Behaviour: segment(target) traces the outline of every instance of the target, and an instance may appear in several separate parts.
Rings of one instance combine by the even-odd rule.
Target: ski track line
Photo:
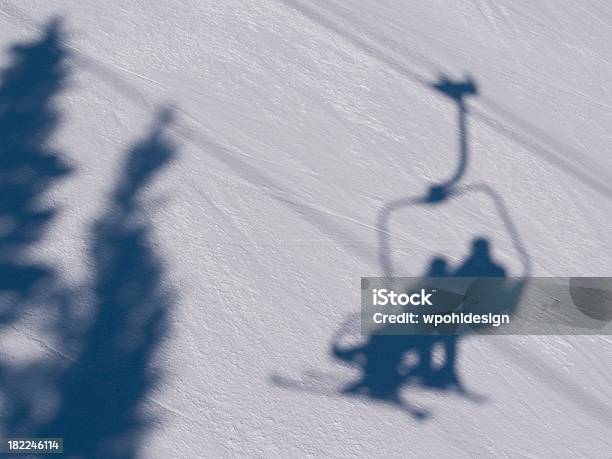
[[[131,76],[156,85],[166,91],[168,90],[161,82],[111,63],[95,58],[91,57],[80,49],[66,43],[62,43],[67,47],[78,53],[81,57],[100,65],[106,65]],[[348,220],[359,225],[377,232],[381,232],[381,230],[368,224],[341,214],[318,208],[318,210],[315,205],[314,209],[334,217]],[[208,130],[205,124],[189,113],[181,108],[177,108],[178,111],[202,128]],[[410,244],[419,246],[421,249],[430,250],[429,247],[403,237],[397,239]],[[239,149],[235,151],[242,156],[254,158],[252,155],[247,155]],[[367,247],[371,245],[360,243],[351,245],[354,247]],[[40,27],[30,25],[33,29],[40,30]],[[256,188],[262,188],[261,184],[254,184]],[[404,174],[403,168],[398,169]],[[143,101],[147,99],[141,95]],[[230,148],[220,145],[228,150]],[[248,179],[247,182],[254,183]]]
[[[514,40],[520,42],[524,49],[528,49],[528,46],[521,35],[506,11],[500,6],[495,4],[495,0],[486,0],[490,7],[492,11],[497,11],[496,17],[499,17],[502,23],[504,23],[510,30],[514,36]],[[516,57],[515,53],[511,53],[516,66],[520,65],[520,63]],[[512,47],[509,48],[512,49]]]
[[[493,15],[489,9],[486,13],[483,9],[488,8],[488,4],[481,5],[480,0],[472,0],[472,3],[486,22],[491,31],[494,36],[502,42],[504,48],[508,49],[507,42],[504,41],[500,32],[500,30],[495,21],[496,18],[494,14]],[[493,16],[493,19],[490,17]]]
[[[139,78],[150,83],[155,84],[167,91],[167,89],[162,83],[158,81],[141,74],[136,73],[117,65],[107,63],[98,59],[89,57],[88,55],[79,50],[79,49],[67,44],[64,44],[74,50],[84,57],[88,60],[92,60],[98,63],[100,62],[104,65],[108,65],[118,70],[134,77]],[[184,110],[180,109],[177,109],[189,118],[198,123],[201,127],[205,127],[204,123],[201,122]],[[238,153],[244,156],[252,157],[251,155],[247,155],[238,149]],[[291,2],[294,0],[280,0],[284,2],[288,1]],[[404,168],[400,168],[401,173],[404,174],[403,169]],[[10,14],[5,13],[6,15],[11,16]],[[36,27],[34,28],[40,29],[40,27]],[[381,59],[377,57],[378,61]],[[501,132],[505,131],[503,128]],[[2,2],[6,4],[8,2]],[[393,162],[397,164],[394,160]],[[553,147],[553,149],[557,149]]]
[[[27,339],[37,344],[44,350],[48,353],[53,355],[57,357],[61,360],[67,361],[72,363],[76,363],[74,359],[68,355],[60,351],[47,343],[46,341],[31,334],[28,328],[20,328],[16,325],[11,325],[10,328],[17,333],[23,335]]]
[[[257,243],[251,235],[247,232],[242,230],[238,224],[234,220],[231,216],[224,212],[207,196],[203,196],[204,198],[213,209],[219,213],[224,220],[228,221],[241,236],[248,241],[249,245],[256,247]],[[237,245],[253,260],[260,266],[260,269],[267,273],[270,279],[274,279],[276,276],[272,275],[272,271],[268,264],[263,262],[261,257],[258,253],[254,253],[250,250],[242,242],[235,245]],[[289,307],[289,316],[293,319],[294,325],[299,324],[300,331],[306,331],[307,327],[306,325],[299,315],[297,310]],[[238,210],[245,214],[245,212],[240,209]]]
[[[34,336],[26,330],[19,329],[15,326],[11,326],[12,329],[25,337],[29,340],[40,345],[40,347],[49,353],[70,364],[77,364],[78,360],[58,350],[43,340]],[[144,395],[143,400],[158,406],[167,411],[190,421],[194,422],[202,427],[207,427],[195,419],[169,407],[155,399]],[[88,368],[91,371],[95,371],[95,369]],[[78,365],[84,368],[83,365]]]
[[[333,0],[318,1],[317,5],[319,9],[329,12],[341,21],[347,23],[355,30],[368,34],[371,41],[380,43],[382,47],[392,52],[397,56],[403,57],[409,54],[413,62],[417,62],[416,66],[425,67],[427,71],[422,68],[418,70],[424,73],[430,72],[436,74],[440,73],[441,64],[433,62],[420,51],[411,49],[408,45],[390,37],[384,35],[364,20],[357,17],[343,5]],[[380,19],[384,22],[390,22],[399,30],[405,31],[405,27],[398,24],[387,16],[374,12],[369,11],[368,13]],[[449,69],[443,69],[446,74]],[[390,13],[394,16],[394,12]]]
[[[286,190],[252,165],[245,164],[254,174],[254,176],[259,177],[260,182],[254,181],[251,176],[242,178],[254,184],[258,188],[264,189],[267,188],[273,191],[273,198],[291,204],[303,205],[311,209],[337,218],[346,220],[376,232],[381,232],[382,230],[364,222],[348,216],[322,208],[314,204],[307,204],[303,203],[304,199],[300,196]],[[234,148],[220,144],[213,140],[205,139],[205,142],[222,149],[225,155],[233,156]],[[400,240],[409,244],[417,245],[422,248],[429,249],[427,247],[407,238],[401,237]],[[208,130],[204,124],[191,115],[188,116],[203,129]],[[235,166],[230,165],[231,168],[235,170]],[[292,197],[298,198],[293,202]],[[189,139],[191,136],[185,135]],[[227,164],[226,160],[221,160]],[[214,156],[218,158],[219,154]],[[288,195],[289,199],[285,196]]]
[[[160,81],[155,80],[137,72],[133,72],[120,66],[102,61],[98,59],[89,57],[89,56],[71,45],[64,44],[74,50],[83,56],[88,60],[92,60],[97,63],[101,62],[129,75],[143,80],[156,85],[167,91],[167,89]],[[2,2],[3,4],[12,6],[14,10],[22,14],[18,15],[12,14],[2,11],[7,16],[28,21],[30,26],[32,21],[27,15],[13,5],[8,2]],[[346,218],[358,224],[379,232],[380,230],[369,225],[346,216],[325,210],[319,209],[318,210],[340,218]],[[205,127],[204,123],[198,120],[184,110],[180,109],[182,113],[202,127]],[[314,20],[311,15],[301,10],[299,2],[289,2],[299,6],[297,6],[298,11],[304,14]],[[254,158],[254,156],[246,154],[240,150],[236,151],[243,156]],[[404,238],[400,238],[405,242],[415,243]],[[314,12],[316,18],[321,19],[321,16]],[[382,59],[378,56],[374,56],[379,60]],[[258,183],[257,187],[262,188]],[[41,29],[38,27],[34,26],[34,28]],[[428,247],[421,246],[421,248],[426,248]],[[322,25],[327,26],[324,22]],[[404,171],[401,167],[400,171]]]
[[[291,208],[295,205],[308,208],[330,216],[347,220],[359,225],[377,231],[381,230],[361,221],[355,219],[339,213],[333,212],[315,205],[305,204],[301,203],[304,199],[294,193],[287,192],[284,188],[279,186],[270,186],[260,183],[254,182],[250,177],[246,179],[241,175],[237,175],[242,178],[238,183],[244,186],[250,187],[278,201],[280,200]],[[343,245],[350,245],[353,247],[369,247],[373,244],[362,242],[351,243],[344,240]],[[419,245],[414,241],[405,238],[398,238],[411,245]],[[221,145],[222,149],[232,151],[231,147],[226,147]],[[287,193],[290,195],[289,199],[283,195]],[[353,235],[350,240],[357,240]],[[227,177],[223,176],[222,179],[227,181]],[[429,249],[427,247],[420,245],[421,248]],[[296,200],[290,198],[295,195]],[[197,189],[192,183],[191,186]],[[271,190],[267,192],[266,189]],[[260,172],[258,174],[264,174]]]
[[[162,88],[166,91],[166,89],[162,83],[137,72],[133,72],[120,66],[110,63],[104,63],[122,72]],[[378,231],[381,230],[347,216],[330,211],[327,209],[315,209],[319,211],[338,218],[346,219],[356,224]],[[69,358],[47,344],[43,341],[29,336],[29,338],[41,345],[51,352],[65,359]],[[0,12],[4,15],[14,19],[16,18],[21,20],[28,21],[27,16],[12,14],[3,9]],[[173,412],[195,422],[198,422],[180,413],[179,413],[162,406],[162,408],[168,409]],[[67,47],[76,51],[80,54],[84,54],[80,50],[71,46],[66,44]],[[579,93],[577,94],[583,97],[587,97],[586,95]],[[21,12],[12,5],[14,7],[14,11]],[[2,2],[3,5],[7,5],[7,2]],[[154,404],[159,402],[153,400]],[[251,157],[249,154],[245,156]],[[604,341],[609,342],[605,338]],[[85,55],[89,60],[89,57]],[[604,107],[608,107],[606,104]]]
[[[612,408],[604,402],[592,396],[581,387],[580,384],[575,382],[556,371],[537,357],[524,346],[519,343],[514,344],[523,350],[519,353],[512,352],[512,349],[505,349],[495,342],[491,340],[490,344],[498,351],[519,366],[528,373],[542,381],[556,391],[564,395],[566,399],[572,402],[580,409],[610,429],[612,425],[612,418],[610,415]]]
[[[335,25],[333,21],[324,17],[317,12],[303,5],[299,2],[295,0],[279,0],[279,1],[296,10],[312,20],[314,23],[324,27],[340,35],[359,48],[364,52],[393,70],[412,81],[428,88],[431,83],[417,73],[407,68],[403,63],[392,56],[389,56],[389,52],[375,44],[373,46],[360,37],[356,37],[353,33],[346,31]],[[517,127],[519,131],[523,131],[520,124],[529,124],[512,113],[512,118],[503,113],[496,110],[494,110],[500,115],[506,118],[513,125]],[[558,147],[553,144],[551,147],[545,137],[542,139],[539,134],[537,141],[544,144],[546,148],[557,151]],[[501,134],[508,138],[511,142],[516,143],[516,136],[509,135],[506,129],[496,130]],[[595,103],[592,98],[585,96],[587,100]],[[583,95],[579,92],[573,91],[572,94],[577,95]],[[479,104],[484,106],[483,100],[479,99]],[[458,48],[454,50],[463,53],[463,51]],[[611,108],[604,103],[603,108]],[[450,45],[446,43],[442,45],[447,47]],[[527,149],[530,154],[532,149]],[[495,108],[495,105],[489,108]],[[515,122],[518,119],[520,123]]]

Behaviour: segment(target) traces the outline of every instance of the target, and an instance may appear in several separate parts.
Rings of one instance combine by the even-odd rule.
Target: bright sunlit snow
[[[461,273],[483,240],[495,276],[611,276],[612,262],[612,3],[602,0],[588,2],[325,0],[173,1],[164,0],[0,0],[0,156],[0,437],[63,437],[67,457],[141,458],[252,457],[606,457],[612,449],[612,338],[605,336],[464,337],[457,339],[454,384],[403,383],[400,403],[346,391],[365,370],[339,357],[338,341],[357,338],[361,276],[423,276],[438,258],[450,272]]]

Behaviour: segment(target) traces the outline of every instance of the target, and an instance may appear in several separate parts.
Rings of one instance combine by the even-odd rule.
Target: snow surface
[[[49,87],[53,75],[24,75],[23,84],[54,91],[41,108],[41,94],[34,90],[13,109],[7,71],[0,76],[0,129],[10,145],[39,143],[65,173],[32,172],[41,159],[10,172],[33,176],[30,199],[12,196],[17,209],[4,210],[0,220],[3,266],[38,267],[43,276],[19,294],[0,283],[0,436],[64,436],[69,457],[185,458],[246,456],[257,457],[609,457],[612,450],[612,340],[602,336],[466,337],[458,343],[457,371],[470,395],[413,384],[405,386],[401,398],[431,415],[421,420],[395,404],[342,394],[339,390],[359,378],[360,368],[343,366],[330,352],[337,332],[360,307],[360,276],[424,274],[433,256],[446,256],[454,269],[468,256],[473,238],[486,237],[494,260],[513,276],[609,276],[612,259],[612,91],[612,3],[605,0],[540,2],[519,1],[263,0],[236,1],[168,0],[0,0],[1,68],[17,67],[27,48],[47,39],[65,54],[65,84]],[[457,104],[431,86],[445,77],[455,82],[472,77],[480,93],[467,99],[467,163],[457,182],[464,192],[437,204],[410,204],[456,173],[460,159]],[[10,239],[14,227],[37,233],[19,245]],[[23,131],[7,122],[31,116],[33,125]],[[56,212],[40,219],[23,217],[45,208]],[[32,115],[38,110],[57,122],[47,122]]]

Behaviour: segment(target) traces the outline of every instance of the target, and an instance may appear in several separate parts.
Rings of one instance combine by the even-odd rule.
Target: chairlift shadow
[[[415,384],[441,391],[452,390],[474,401],[482,401],[482,397],[471,392],[465,388],[456,370],[458,335],[439,336],[421,335],[400,336],[369,335],[361,345],[342,345],[342,340],[355,341],[360,328],[355,326],[354,316],[341,326],[340,331],[333,339],[331,353],[334,358],[343,363],[359,367],[361,371],[361,378],[342,389],[344,393],[364,394],[373,399],[400,400],[400,392],[404,387]],[[517,281],[508,281],[509,289],[506,293],[515,308],[531,269],[530,259],[502,198],[493,188],[483,182],[464,186],[457,185],[466,173],[469,155],[467,121],[469,111],[465,98],[478,95],[478,88],[471,76],[462,81],[453,81],[443,75],[432,87],[453,101],[457,107],[459,135],[459,159],[456,169],[448,179],[430,187],[424,195],[401,198],[385,205],[379,214],[377,222],[379,241],[379,259],[384,277],[392,277],[397,274],[391,259],[391,232],[389,227],[391,216],[401,210],[440,205],[471,194],[484,194],[492,203],[510,238],[523,267],[523,274]],[[506,277],[506,271],[491,259],[488,240],[484,238],[474,239],[471,254],[455,272],[449,272],[445,259],[436,256],[432,260],[424,277]],[[439,368],[433,368],[432,355],[437,345],[444,347],[445,363]],[[411,352],[418,354],[417,362],[409,368],[403,363],[405,355]]]

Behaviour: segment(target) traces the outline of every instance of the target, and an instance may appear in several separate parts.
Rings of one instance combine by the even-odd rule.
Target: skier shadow
[[[408,404],[401,396],[402,389],[410,385],[416,385],[440,391],[453,391],[475,401],[483,400],[466,389],[457,370],[457,360],[460,336],[453,327],[439,330],[432,336],[431,330],[419,335],[395,335],[375,334],[365,337],[365,343],[357,345],[342,345],[343,335],[352,327],[345,325],[334,339],[331,351],[333,357],[343,363],[359,367],[361,371],[361,378],[343,388],[342,393],[365,396],[397,405],[418,419],[427,418],[428,412]],[[503,200],[493,188],[486,184],[458,185],[467,170],[469,155],[469,141],[467,125],[468,108],[466,98],[478,95],[478,88],[473,79],[467,78],[463,81],[452,81],[443,75],[438,82],[431,84],[432,88],[451,99],[457,108],[458,118],[459,159],[455,171],[447,180],[431,186],[424,196],[403,198],[388,203],[381,211],[378,218],[379,258],[384,277],[392,277],[396,275],[391,257],[390,222],[392,215],[403,209],[422,206],[432,207],[472,193],[483,194],[491,201],[512,242],[524,269],[524,278],[530,271],[530,260]],[[489,239],[481,236],[474,239],[469,254],[459,267],[454,270],[443,256],[434,256],[424,274],[425,278],[506,278],[507,270],[492,258]],[[525,281],[519,279],[507,281],[506,306],[508,312],[512,312],[516,307]],[[433,356],[444,355],[442,363]]]
[[[427,334],[410,335],[372,334],[360,337],[360,315],[352,315],[347,318],[333,338],[330,353],[333,358],[342,364],[360,369],[360,376],[356,381],[339,385],[337,378],[332,375],[313,370],[305,371],[301,378],[296,379],[278,374],[272,374],[271,381],[278,387],[321,395],[357,397],[375,402],[393,405],[414,419],[421,421],[430,417],[430,412],[408,401],[402,392],[409,387],[420,387],[439,392],[452,392],[480,404],[485,398],[466,388],[457,369],[458,345],[462,335],[457,334],[455,329],[440,329],[433,335],[430,329]],[[469,254],[459,267],[452,269],[447,259],[441,256],[433,257],[423,278],[466,278],[507,278],[513,287],[514,304],[509,306],[509,313],[516,306],[521,286],[508,279],[506,269],[492,258],[489,239],[482,237],[473,240]]]
[[[54,270],[45,264],[32,262],[28,257],[28,251],[43,238],[44,232],[56,214],[56,209],[50,206],[44,207],[40,204],[41,199],[55,182],[69,174],[71,170],[59,153],[48,146],[48,142],[60,121],[60,116],[53,106],[53,100],[66,86],[68,71],[66,61],[69,53],[61,43],[62,35],[60,20],[55,18],[45,26],[40,38],[30,43],[13,45],[9,50],[14,61],[2,72],[0,86],[0,181],[0,328],[13,324],[24,314],[34,295],[51,287],[55,278]]]
[[[342,388],[342,394],[363,396],[374,400],[393,404],[418,419],[423,419],[429,416],[429,412],[410,404],[400,395],[406,386],[415,385],[439,391],[453,391],[474,401],[481,401],[482,397],[467,390],[462,381],[457,370],[458,342],[461,336],[454,334],[455,330],[447,330],[435,335],[397,335],[373,334],[365,337],[365,343],[354,346],[348,346],[341,344],[345,337],[340,333],[334,338],[331,351],[333,357],[343,363],[359,367],[361,371],[360,379]],[[472,243],[470,254],[457,269],[452,270],[447,260],[441,256],[433,256],[424,278],[459,277],[506,277],[506,269],[491,258],[488,238],[476,238]],[[443,362],[434,356],[444,355]]]
[[[360,335],[359,315],[351,315],[341,326],[332,341],[330,353],[333,358],[343,364],[359,368],[361,374],[358,380],[339,388],[330,376],[314,371],[305,372],[304,378],[297,380],[278,375],[272,376],[272,380],[277,386],[303,391],[333,395],[359,396],[370,400],[392,404],[417,419],[421,420],[429,417],[429,412],[408,402],[401,394],[407,386],[419,386],[438,391],[453,391],[475,401],[481,401],[482,397],[467,390],[460,377],[457,368],[458,345],[461,338],[453,329],[444,329],[417,335],[404,335],[374,334],[364,337]],[[469,155],[469,141],[467,123],[469,111],[466,98],[478,95],[478,85],[469,77],[462,81],[453,81],[443,75],[438,82],[429,84],[432,88],[450,99],[457,106],[458,122],[458,147],[459,159],[455,170],[447,180],[430,186],[423,196],[401,198],[390,202],[383,207],[379,214],[377,224],[377,234],[379,238],[379,261],[385,278],[397,276],[392,261],[390,220],[399,210],[422,206],[433,207],[469,194],[482,194],[491,201],[514,246],[516,252],[524,267],[525,277],[530,270],[530,260],[502,197],[490,185],[479,183],[463,186],[458,185],[468,169]],[[443,256],[434,256],[424,274],[425,278],[437,277],[474,278],[488,277],[507,278],[506,269],[492,258],[489,239],[481,236],[474,239],[469,254],[459,267],[453,269]],[[509,280],[507,311],[512,311],[516,307],[523,285],[522,281]],[[441,363],[438,357],[441,353],[444,357]]]

